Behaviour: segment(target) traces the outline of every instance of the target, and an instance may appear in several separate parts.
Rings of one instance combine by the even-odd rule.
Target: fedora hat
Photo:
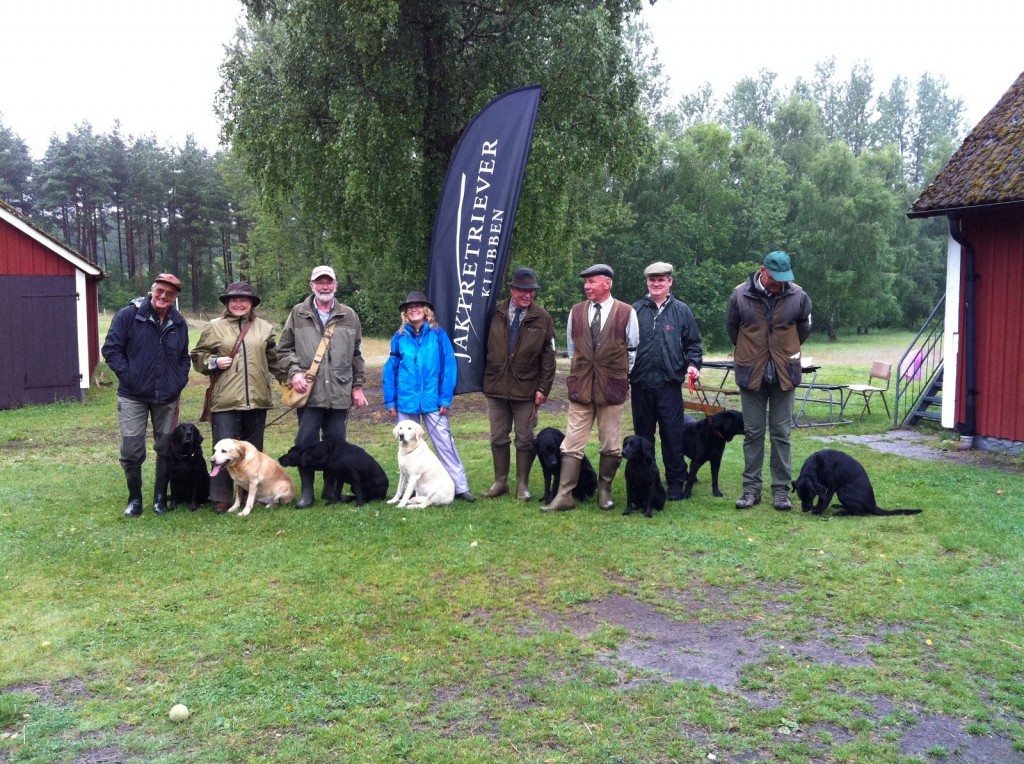
[[[253,308],[260,304],[261,300],[250,283],[246,282],[233,282],[228,286],[226,291],[218,297],[222,303],[227,305],[231,298],[246,298],[250,300]]]
[[[435,308],[423,292],[414,291],[409,293],[406,299],[399,307],[400,311],[403,312],[407,309],[409,305],[419,303],[426,305],[432,312]]]
[[[520,268],[515,271],[512,278],[509,282],[510,287],[526,290],[539,290],[539,285],[537,281],[535,270],[528,268]]]

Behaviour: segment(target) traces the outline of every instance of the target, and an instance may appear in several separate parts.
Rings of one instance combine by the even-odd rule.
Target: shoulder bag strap
[[[238,337],[228,357],[233,360],[239,351],[245,336],[253,322],[254,321],[246,321],[243,325]],[[217,369],[210,374],[210,386],[211,390],[225,370]]]
[[[315,378],[324,356],[336,325],[336,322],[328,325],[325,329],[309,370],[305,374],[307,381],[311,383]]]

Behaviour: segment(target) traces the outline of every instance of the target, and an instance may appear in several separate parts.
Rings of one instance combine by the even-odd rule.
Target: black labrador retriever
[[[185,422],[178,425],[158,449],[158,453],[166,459],[169,465],[169,476],[170,496],[167,504],[172,510],[180,503],[187,504],[192,512],[209,500],[210,478],[201,443],[204,439],[201,432],[194,424]]]
[[[380,464],[362,448],[342,439],[331,439],[294,446],[278,460],[282,466],[299,467],[322,471],[324,475],[324,496],[326,503],[347,502],[354,498],[356,506],[362,506],[367,501],[387,498],[389,487],[389,479]],[[354,496],[342,496],[343,484],[351,485]]]
[[[725,410],[699,421],[689,417],[684,417],[683,438],[684,455],[690,459],[689,471],[683,494],[684,499],[690,498],[693,486],[697,482],[697,473],[704,464],[710,462],[712,478],[712,494],[720,499],[723,495],[719,488],[719,471],[726,444],[744,432],[743,417],[741,412],[733,410]]]
[[[800,498],[802,510],[820,514],[827,509],[834,495],[838,495],[841,508],[835,515],[911,515],[921,513],[921,509],[886,510],[879,507],[876,502],[871,482],[863,466],[849,454],[833,449],[823,449],[812,454],[804,463],[797,479],[793,484],[793,489]]]
[[[634,509],[642,510],[647,518],[651,518],[654,510],[663,510],[666,502],[666,492],[656,461],[653,441],[641,436],[634,435],[623,439],[622,456],[626,462],[625,473],[627,501],[623,515],[630,515]]]
[[[534,456],[540,462],[543,473],[545,489],[540,501],[548,505],[556,496],[560,479],[561,467],[561,456],[560,447],[565,435],[556,428],[546,427],[536,435],[532,445]],[[579,478],[571,495],[578,501],[583,501],[593,496],[597,488],[597,474],[585,454],[582,460]]]

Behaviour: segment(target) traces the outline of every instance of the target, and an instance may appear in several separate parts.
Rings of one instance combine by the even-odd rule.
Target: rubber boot
[[[155,513],[159,515],[164,514],[172,510],[167,503],[167,493],[170,474],[170,469],[168,461],[165,457],[157,456],[156,465],[156,474],[154,486],[154,503],[153,508]]]
[[[601,454],[599,463],[598,498],[598,505],[601,510],[609,510],[614,508],[614,502],[612,498],[612,484],[621,461],[621,456],[615,455]]]
[[[314,490],[315,470],[308,468],[298,468],[300,479],[300,497],[295,506],[299,509],[309,508],[314,502]]]
[[[532,495],[529,490],[529,477],[534,457],[532,450],[528,449],[524,450],[517,450],[516,455],[516,498],[521,501],[532,500]]]
[[[481,494],[485,498],[495,498],[509,493],[509,486],[508,482],[510,467],[510,444],[491,446],[495,478],[492,486]]]
[[[136,517],[141,515],[143,511],[142,506],[142,473],[141,466],[124,468],[129,497],[128,504],[123,514],[127,517]]]
[[[582,462],[581,458],[571,457],[563,454],[561,458],[561,471],[558,492],[552,501],[547,505],[541,507],[541,512],[563,511],[574,510],[577,506],[572,492],[577,483]]]

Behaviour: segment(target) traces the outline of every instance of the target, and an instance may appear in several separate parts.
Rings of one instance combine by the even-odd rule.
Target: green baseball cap
[[[766,256],[762,264],[768,269],[774,279],[780,282],[788,282],[794,280],[790,256],[785,251],[773,251]]]

